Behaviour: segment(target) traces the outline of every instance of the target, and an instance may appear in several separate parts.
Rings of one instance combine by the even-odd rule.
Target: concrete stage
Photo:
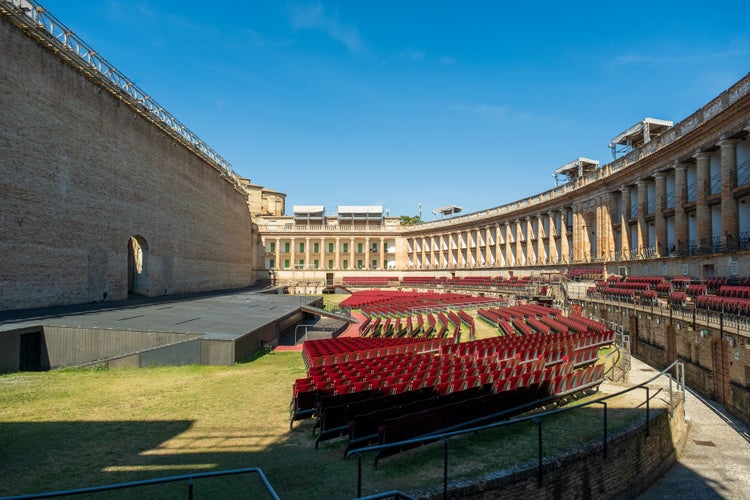
[[[303,319],[300,307],[319,303],[321,296],[290,296],[263,289],[243,289],[209,293],[151,298],[137,297],[127,301],[99,303],[29,310],[0,312],[0,372],[24,370],[38,370],[103,362],[109,366],[144,366],[156,364],[232,364],[250,357],[265,346],[277,344],[282,333]]]

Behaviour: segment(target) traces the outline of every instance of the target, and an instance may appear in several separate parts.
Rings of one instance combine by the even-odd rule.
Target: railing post
[[[650,436],[650,390],[648,386],[645,386],[646,394],[646,436]]]
[[[444,437],[440,439],[444,442],[444,458],[443,479],[443,498],[446,499],[448,498],[448,438]]]
[[[602,404],[604,412],[603,413],[603,448],[604,458],[607,459],[608,457],[608,427],[607,423],[608,419],[608,405],[606,401],[601,401],[600,404]]]
[[[358,452],[354,452],[353,455],[355,455],[357,459],[357,496],[358,498],[362,496],[362,455]]]
[[[188,480],[188,500],[193,500],[193,492],[194,488],[193,479],[191,476]]]
[[[534,418],[533,420],[537,422],[538,438],[538,484],[540,487],[543,483],[543,449],[542,426],[542,418]]]

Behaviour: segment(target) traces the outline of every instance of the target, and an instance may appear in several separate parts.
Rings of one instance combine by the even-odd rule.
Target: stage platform
[[[0,372],[15,371],[19,369],[42,369],[84,364],[102,359],[129,358],[142,351],[162,351],[165,364],[173,364],[168,360],[176,356],[179,364],[198,362],[205,364],[229,364],[245,359],[266,346],[277,344],[281,333],[302,319],[301,307],[317,304],[322,296],[296,296],[280,294],[273,290],[252,288],[199,294],[151,298],[135,297],[131,300],[27,310],[0,312]],[[154,363],[158,353],[151,352],[145,361]]]

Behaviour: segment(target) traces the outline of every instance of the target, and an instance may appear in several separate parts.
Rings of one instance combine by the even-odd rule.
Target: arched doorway
[[[147,295],[148,289],[148,245],[146,241],[142,236],[134,235],[129,238],[128,245],[128,294]]]

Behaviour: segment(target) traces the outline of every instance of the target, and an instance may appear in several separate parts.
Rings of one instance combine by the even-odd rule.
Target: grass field
[[[315,451],[311,420],[297,422],[289,431],[289,405],[293,380],[306,375],[300,353],[281,352],[265,355],[250,362],[228,367],[196,366],[106,370],[66,369],[42,373],[19,373],[0,376],[0,496],[74,488],[207,471],[253,467],[261,467],[282,499],[324,499],[353,498],[356,494],[356,461],[343,458],[345,439],[326,441]],[[450,440],[450,478],[472,477],[536,459],[536,432],[521,425]],[[363,465],[364,495],[394,489],[409,491],[439,488],[442,475],[442,448],[436,443],[381,461],[376,469],[367,458]],[[601,431],[601,410],[592,408],[557,417],[545,425],[545,453],[553,454],[599,438]],[[265,498],[256,476],[205,479],[196,483],[196,498]],[[185,484],[138,489],[137,497],[184,498]],[[609,411],[610,428],[629,425],[639,418],[640,410]],[[493,333],[479,328],[477,336]],[[132,491],[119,496],[133,498]]]

